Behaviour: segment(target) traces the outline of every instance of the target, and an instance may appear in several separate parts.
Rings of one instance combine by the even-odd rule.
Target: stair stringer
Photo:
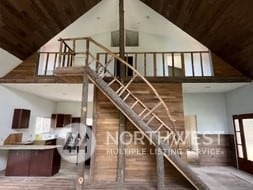
[[[184,176],[196,189],[203,190],[208,190],[209,188],[185,162],[179,157],[176,154],[165,142],[159,140],[157,134],[154,134],[150,136],[149,134],[153,130],[142,120],[138,116],[133,110],[131,110],[129,106],[110,88],[106,82],[101,79],[92,69],[88,68],[87,69],[87,73],[89,77],[89,78],[99,89],[120,111],[124,114],[141,133],[156,147],[159,147],[162,151],[165,158]]]

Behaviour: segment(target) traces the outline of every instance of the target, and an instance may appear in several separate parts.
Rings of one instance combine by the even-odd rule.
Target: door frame
[[[236,154],[237,164],[237,168],[248,172],[252,174],[253,174],[253,161],[248,160],[246,143],[243,124],[243,119],[253,119],[253,113],[250,113],[248,114],[233,115],[234,134],[235,142]],[[238,145],[241,145],[242,147],[243,158],[239,157],[239,154]],[[242,144],[238,143],[237,134],[238,132],[240,133],[241,143]],[[239,127],[239,131],[236,128],[235,120],[238,120]]]

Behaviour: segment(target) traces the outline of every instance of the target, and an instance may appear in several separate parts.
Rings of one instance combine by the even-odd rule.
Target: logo
[[[94,133],[93,133],[91,128],[86,126],[86,125],[79,123],[74,123],[67,125],[63,128],[58,130],[57,146],[58,144],[58,151],[62,158],[71,163],[77,163],[75,164],[81,163],[89,159],[94,154],[95,150],[96,141]]]

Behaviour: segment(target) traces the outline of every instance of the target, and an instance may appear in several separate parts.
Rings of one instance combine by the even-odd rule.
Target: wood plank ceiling
[[[46,42],[63,29],[99,2],[101,0],[0,0],[0,47],[13,54],[21,59],[24,59],[33,53],[39,48]]]
[[[229,63],[246,75],[253,78],[253,4],[253,0],[154,0],[140,0],[149,6],[192,36],[205,45],[215,53]]]
[[[215,53],[246,75],[253,78],[253,45],[253,0],[140,0],[172,22],[205,45]],[[46,42],[99,2],[101,0],[0,0],[0,47],[22,59],[25,58],[33,53]]]

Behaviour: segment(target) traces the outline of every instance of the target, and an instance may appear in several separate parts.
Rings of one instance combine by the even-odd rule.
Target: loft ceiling
[[[33,53],[38,49],[46,42],[63,29],[99,2],[101,0],[0,0],[0,47],[11,53],[21,59],[24,59]]]
[[[154,0],[140,0],[172,22],[196,39],[213,51],[215,53],[239,70],[253,79],[253,4],[253,0]]]
[[[245,74],[253,78],[253,64],[250,63],[253,59],[253,11],[253,0],[140,0],[146,4],[202,43],[222,58]],[[23,59],[35,52],[36,50],[80,16],[97,4],[101,0],[0,0],[0,47],[22,59]]]

